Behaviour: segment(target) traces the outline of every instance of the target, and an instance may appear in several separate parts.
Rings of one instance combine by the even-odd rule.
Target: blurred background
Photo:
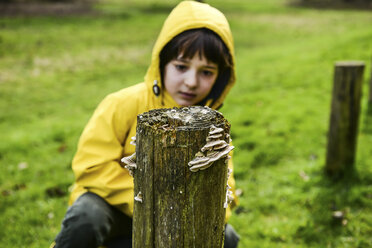
[[[221,111],[230,122],[234,147],[235,176],[240,194],[240,205],[236,208],[230,221],[241,236],[241,247],[372,247],[372,111],[368,100],[370,87],[372,52],[372,0],[366,0],[243,0],[205,0],[211,5],[221,10],[229,20],[236,45],[237,83],[229,95]],[[107,94],[142,81],[150,61],[152,48],[163,22],[173,7],[180,1],[172,0],[102,0],[98,1],[68,0],[0,0],[0,247],[33,248],[48,247],[60,229],[61,222],[66,210],[70,187],[74,180],[71,163],[81,132],[97,105]],[[355,60],[365,62],[356,157],[354,171],[337,180],[330,178],[324,174],[335,61]]]

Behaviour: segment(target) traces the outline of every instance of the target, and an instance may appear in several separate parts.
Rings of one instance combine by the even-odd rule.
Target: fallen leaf
[[[18,164],[18,168],[19,170],[23,170],[28,168],[28,166],[27,162],[22,162]]]
[[[299,176],[306,182],[307,180],[308,182],[310,178],[309,177],[304,171],[300,171],[299,174]]]
[[[61,144],[59,148],[58,147],[58,152],[62,153],[66,150],[67,146],[66,144]]]
[[[54,213],[53,212],[49,212],[47,216],[49,220],[50,219],[53,219],[54,217]]]
[[[239,197],[243,195],[243,190],[239,188],[235,190],[235,194],[238,198]]]

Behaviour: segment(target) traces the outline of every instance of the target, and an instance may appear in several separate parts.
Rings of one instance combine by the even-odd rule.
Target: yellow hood
[[[224,91],[216,102],[210,107],[215,109],[222,104],[229,91],[235,82],[235,62],[233,40],[228,22],[223,14],[215,8],[207,4],[193,1],[183,1],[175,7],[169,15],[165,22],[154,46],[152,53],[152,60],[145,77],[145,81],[148,86],[152,87],[155,79],[161,88],[161,79],[159,67],[159,55],[164,46],[172,39],[179,34],[187,30],[199,28],[207,28],[213,31],[220,36],[220,37],[226,45],[230,52],[233,64],[233,69],[230,80]],[[169,95],[163,90],[161,90],[161,95],[156,99],[159,101],[163,101],[167,102],[159,105],[174,106],[178,106]]]

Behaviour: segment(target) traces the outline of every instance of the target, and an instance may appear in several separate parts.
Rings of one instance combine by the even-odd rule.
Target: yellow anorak
[[[159,54],[163,47],[174,37],[185,30],[199,28],[208,28],[218,34],[227,46],[234,60],[233,38],[227,20],[221,12],[207,4],[190,1],[183,1],[169,15],[165,22],[153,49],[151,63],[145,76],[144,82],[108,95],[99,105],[85,128],[80,138],[76,155],[73,160],[72,165],[76,180],[70,198],[69,204],[73,203],[79,196],[88,191],[99,195],[109,203],[122,211],[129,216],[133,215],[134,196],[133,185],[133,178],[128,174],[127,170],[120,167],[120,159],[135,152],[135,146],[130,144],[131,137],[135,136],[137,115],[152,109],[179,107],[169,94],[163,89],[158,97],[153,92],[153,84],[156,79],[161,89],[161,81],[159,67]],[[227,94],[235,81],[235,71],[233,71],[230,81],[217,101],[210,107],[215,108],[221,105]],[[229,184],[234,191],[234,179],[230,175]],[[230,209],[227,210],[227,219],[231,213]],[[234,206],[238,202],[234,201],[230,206]]]

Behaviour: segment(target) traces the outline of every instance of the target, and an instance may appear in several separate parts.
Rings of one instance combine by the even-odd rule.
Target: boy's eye
[[[175,66],[177,70],[182,71],[183,71],[187,69],[187,66],[180,64],[176,64]]]
[[[207,70],[203,70],[202,73],[204,76],[210,76],[214,75],[214,72],[212,71]]]

